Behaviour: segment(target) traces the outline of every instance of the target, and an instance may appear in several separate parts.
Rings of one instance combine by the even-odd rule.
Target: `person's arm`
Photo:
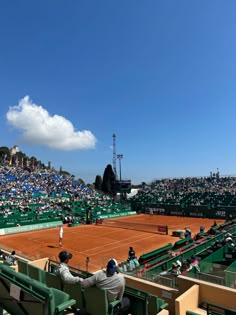
[[[96,274],[94,274],[94,275],[85,279],[84,279],[82,284],[84,288],[87,288],[92,286],[96,284]]]
[[[70,284],[74,284],[79,282],[83,282],[83,278],[81,278],[78,276],[73,276],[70,272],[70,271],[66,269],[64,270],[60,273],[60,276],[63,283]]]

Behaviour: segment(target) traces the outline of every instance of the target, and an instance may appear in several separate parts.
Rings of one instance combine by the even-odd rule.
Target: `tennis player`
[[[59,247],[62,247],[63,233],[63,225],[60,225],[59,228]]]

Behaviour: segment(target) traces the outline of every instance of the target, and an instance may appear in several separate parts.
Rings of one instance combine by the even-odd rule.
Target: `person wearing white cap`
[[[95,285],[100,288],[108,290],[107,291],[108,302],[112,302],[116,300],[120,300],[121,301],[120,305],[119,314],[126,314],[130,306],[130,302],[128,298],[123,296],[125,288],[125,279],[123,275],[119,273],[118,264],[116,260],[113,258],[107,262],[106,270],[102,270],[85,279],[82,283],[82,286],[85,288],[90,287]]]

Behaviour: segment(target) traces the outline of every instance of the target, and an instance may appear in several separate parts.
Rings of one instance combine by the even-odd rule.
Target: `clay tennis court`
[[[127,260],[129,246],[133,246],[138,256],[165,245],[170,242],[174,244],[180,238],[171,236],[173,231],[178,230],[183,230],[186,226],[194,233],[198,233],[201,225],[205,227],[206,232],[214,223],[221,224],[224,220],[205,219],[199,218],[181,217],[154,215],[153,216],[142,214],[140,215],[130,216],[114,219],[113,220],[137,223],[168,225],[169,235],[164,235],[153,233],[113,227],[109,227],[104,225],[83,225],[72,227],[64,227],[63,246],[59,248],[59,227],[23,233],[1,236],[0,247],[8,251],[16,250],[17,255],[25,257],[29,259],[37,259],[47,257],[54,260],[58,260],[58,253],[62,250],[66,250],[72,253],[73,255],[70,265],[81,269],[86,270],[86,258],[89,257],[88,269],[91,273],[105,266],[108,259],[112,257],[116,258],[120,262]]]

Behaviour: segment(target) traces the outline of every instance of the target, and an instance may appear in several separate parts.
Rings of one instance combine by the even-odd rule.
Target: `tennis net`
[[[100,224],[114,228],[119,228],[135,230],[147,232],[156,233],[161,234],[168,235],[168,227],[167,225],[151,224],[136,222],[131,222],[115,220],[109,220],[102,220],[100,223]]]

